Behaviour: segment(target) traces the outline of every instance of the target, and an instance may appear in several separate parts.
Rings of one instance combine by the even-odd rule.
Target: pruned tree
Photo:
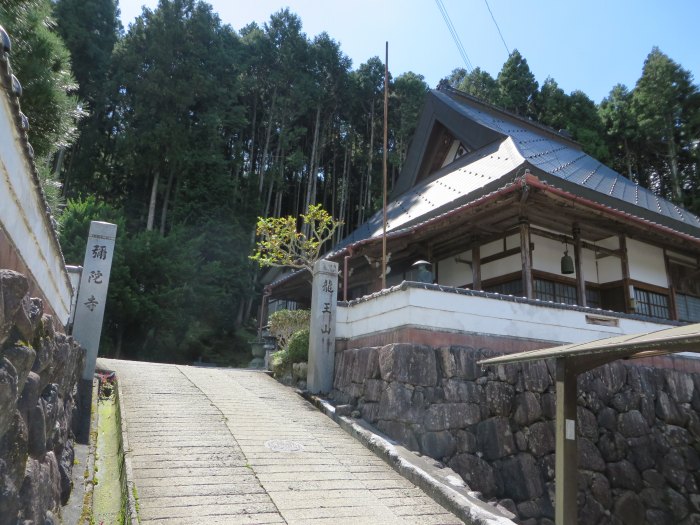
[[[288,267],[298,269],[305,269],[312,273],[315,262],[321,258],[322,251],[326,243],[333,240],[334,233],[343,223],[335,219],[320,205],[311,205],[307,214],[301,214],[302,226],[307,228],[308,234],[297,230],[297,218],[292,216],[280,217],[259,217],[256,230],[258,238],[254,253],[249,257],[262,266],[277,267]]]

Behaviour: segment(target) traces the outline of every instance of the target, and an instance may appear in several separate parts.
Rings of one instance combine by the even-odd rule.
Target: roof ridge
[[[448,95],[456,95],[482,106],[489,110],[502,114],[507,117],[521,122],[525,125],[535,127],[542,131],[553,135],[557,138],[572,144],[581,149],[581,144],[571,137],[555,129],[532,119],[517,114],[506,109],[486,101],[468,93],[448,85],[444,84],[439,86],[433,91],[444,92]]]

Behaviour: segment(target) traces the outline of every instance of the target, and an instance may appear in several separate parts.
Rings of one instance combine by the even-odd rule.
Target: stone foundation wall
[[[60,508],[68,499],[71,489],[70,476],[74,461],[71,424],[77,401],[77,383],[84,365],[85,351],[70,337],[55,331],[52,317],[44,314],[42,301],[28,297],[28,283],[26,277],[14,271],[0,270],[0,525],[21,523],[25,525],[59,524]]]
[[[384,346],[340,350],[337,354],[333,397],[340,403],[354,404],[366,420],[410,448],[439,460],[459,472],[471,488],[482,493],[485,499],[495,499],[518,515],[522,524],[553,524],[555,426],[555,388],[553,363],[537,362],[483,368],[476,364],[480,359],[497,355],[492,350],[456,346],[436,348],[424,345],[392,344]],[[617,362],[580,375],[578,384],[579,522],[587,524],[700,524],[700,376],[669,369],[656,369]]]

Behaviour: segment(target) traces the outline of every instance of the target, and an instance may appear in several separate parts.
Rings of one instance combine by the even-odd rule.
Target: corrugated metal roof
[[[462,158],[458,164],[464,164],[444,173],[439,172],[433,177],[417,185],[387,205],[387,231],[392,231],[413,223],[439,214],[456,201],[475,192],[491,182],[496,181],[522,164],[524,160],[515,146],[512,139],[508,138],[490,153],[477,152]],[[381,235],[383,230],[381,210],[343,241],[338,248],[362,239]]]
[[[617,336],[584,343],[571,344],[501,356],[480,361],[479,364],[500,364],[529,361],[552,358],[569,358],[597,356],[610,356],[610,361],[620,358],[645,357],[645,353],[653,352],[657,355],[684,351],[700,353],[700,324],[692,324],[648,333]]]
[[[487,105],[475,101],[454,91],[433,91],[433,94],[467,117],[493,130],[510,136],[523,157],[536,167],[547,173],[610,197],[614,198],[696,228],[700,228],[700,218],[693,214],[676,206],[619,174],[575,146],[567,139],[532,122],[526,121],[514,115],[506,120],[500,110],[489,110]]]
[[[615,209],[621,209],[655,223],[663,223],[672,228],[700,238],[700,218],[643,188],[582,151],[577,143],[549,128],[508,113],[453,90],[434,90],[430,94],[462,116],[501,135],[504,139],[498,144],[492,144],[473,152],[434,174],[431,178],[416,185],[388,204],[388,231],[425,221],[453,207],[464,204],[467,196],[479,197],[487,186],[505,177],[526,163],[556,178],[548,183],[556,184],[556,179],[587,189],[599,195],[598,199],[589,194],[588,198]],[[377,236],[382,233],[382,214],[380,210],[335,248],[341,248],[359,240]]]

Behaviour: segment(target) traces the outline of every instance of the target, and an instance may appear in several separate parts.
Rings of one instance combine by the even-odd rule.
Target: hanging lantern
[[[430,269],[432,265],[430,262],[423,260],[418,260],[412,264],[411,268],[415,270],[415,280],[418,282],[428,283],[432,283],[433,279],[433,275]]]
[[[565,249],[564,254],[561,259],[561,273],[566,275],[575,273],[574,262],[571,256],[568,255],[568,245],[565,241]]]

